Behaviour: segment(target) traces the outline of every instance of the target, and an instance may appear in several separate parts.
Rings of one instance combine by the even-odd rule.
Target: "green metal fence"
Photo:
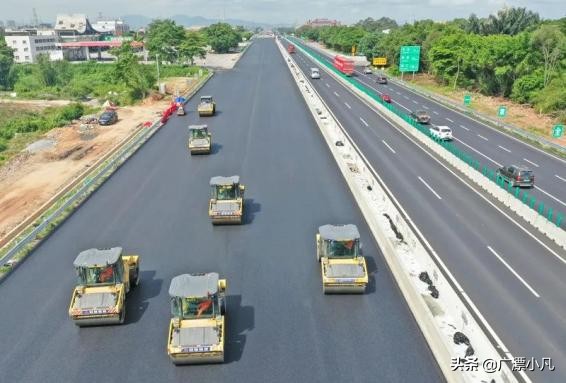
[[[304,44],[296,38],[288,37],[297,47],[317,60],[319,64],[323,65],[346,81],[354,87],[368,96],[402,119],[416,129],[469,165],[493,182],[510,193],[558,227],[563,228],[564,218],[564,213],[555,211],[551,206],[546,205],[541,199],[537,201],[536,197],[529,194],[529,192],[518,187],[513,187],[509,184],[505,182],[503,178],[499,176],[495,170],[483,165],[475,157],[458,147],[452,142],[443,141],[431,135],[430,130],[425,126],[419,123],[402,110],[392,104],[384,102],[378,94],[372,89],[367,87],[352,77],[344,75],[319,53]]]

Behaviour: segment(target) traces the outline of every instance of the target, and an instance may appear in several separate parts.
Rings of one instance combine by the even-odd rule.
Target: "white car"
[[[371,74],[373,73],[371,67],[365,67],[363,71],[364,74]]]
[[[431,135],[431,136],[435,137],[441,140],[445,140],[445,141],[454,139],[453,138],[452,131],[449,127],[445,126],[432,126],[429,128]]]
[[[320,79],[320,73],[318,68],[311,68],[311,79]]]

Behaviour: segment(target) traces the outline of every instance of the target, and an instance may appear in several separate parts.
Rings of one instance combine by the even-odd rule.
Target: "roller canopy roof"
[[[218,287],[219,273],[205,273],[203,274],[184,274],[174,277],[171,281],[169,292],[170,297],[206,297],[217,293]]]
[[[359,239],[360,235],[356,226],[352,224],[346,225],[326,225],[319,227],[319,233],[322,239],[338,241],[343,241]]]
[[[212,177],[210,180],[210,185],[213,186],[227,186],[237,184],[239,183],[239,177],[240,176],[236,175],[235,176],[225,177],[220,176]]]
[[[90,267],[103,266],[107,265],[114,264],[119,260],[122,253],[122,247],[113,247],[115,248],[103,249],[90,249],[83,251],[78,255],[73,263],[75,267]]]

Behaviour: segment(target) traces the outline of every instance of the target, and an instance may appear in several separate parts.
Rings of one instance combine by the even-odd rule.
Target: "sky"
[[[119,17],[125,15],[141,15],[153,18],[164,18],[178,14],[190,16],[201,16],[214,19],[231,18],[270,24],[301,24],[308,19],[325,17],[338,20],[345,24],[353,23],[367,17],[379,18],[385,16],[392,18],[402,23],[420,19],[449,20],[456,18],[467,18],[472,12],[483,18],[505,6],[525,7],[530,10],[538,12],[542,18],[560,18],[566,16],[566,0],[389,0],[148,0],[0,0],[0,21],[13,20],[17,22],[31,22],[34,7],[40,20],[54,24],[57,13],[84,13],[91,19],[96,19],[100,12],[107,17]]]

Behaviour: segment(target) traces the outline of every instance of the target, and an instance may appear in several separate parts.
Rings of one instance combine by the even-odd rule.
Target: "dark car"
[[[502,177],[504,181],[509,183],[513,187],[519,186],[520,187],[534,187],[534,183],[535,179],[534,175],[532,171],[525,167],[513,165],[512,166],[504,167],[499,168],[496,173],[498,177]]]
[[[378,75],[376,79],[376,83],[381,84],[387,84],[387,79],[386,77],[382,75]]]
[[[382,94],[381,97],[383,101],[387,103],[391,103],[392,102],[391,97],[387,94]]]
[[[419,123],[424,124],[429,124],[430,122],[430,116],[426,111],[422,110],[418,110],[410,113],[410,117],[415,120]]]
[[[113,111],[106,111],[101,114],[101,115],[98,120],[99,124],[102,125],[109,125],[113,124],[117,122],[118,118],[117,112]]]

